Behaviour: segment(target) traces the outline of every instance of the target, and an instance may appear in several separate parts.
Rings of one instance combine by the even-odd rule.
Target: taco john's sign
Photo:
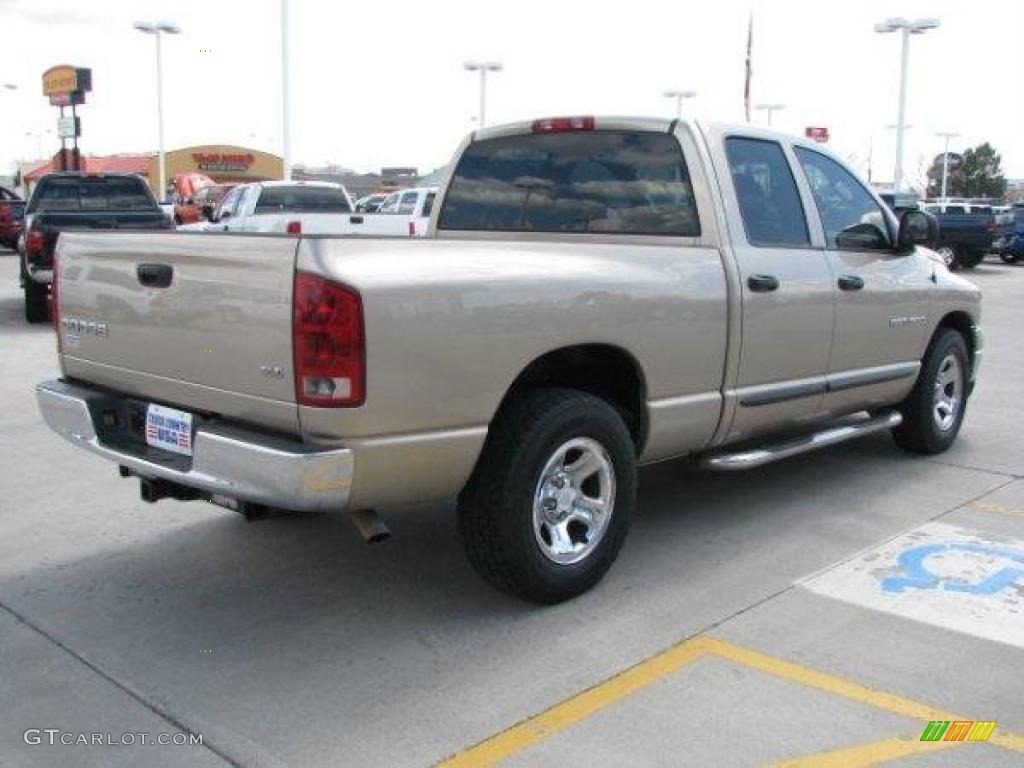
[[[253,153],[193,152],[192,158],[197,170],[204,171],[222,172],[227,171],[244,172],[248,170],[255,160]]]
[[[76,67],[69,65],[57,65],[45,71],[42,76],[42,94],[48,97],[52,105],[59,105],[82,104],[85,100],[84,94],[91,91],[91,69]]]

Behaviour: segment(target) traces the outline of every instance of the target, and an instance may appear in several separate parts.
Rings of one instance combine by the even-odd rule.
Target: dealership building
[[[254,149],[231,145],[202,145],[171,150],[165,153],[166,177],[169,183],[177,174],[202,173],[219,183],[240,183],[283,179],[283,161],[281,157]],[[145,178],[158,198],[162,197],[157,189],[159,174],[157,152],[137,154],[121,154],[105,156],[82,156],[83,171],[90,173],[135,173]],[[23,170],[23,183],[31,190],[42,176],[55,170],[51,161]]]

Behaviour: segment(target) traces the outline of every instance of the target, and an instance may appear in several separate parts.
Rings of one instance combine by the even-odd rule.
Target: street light
[[[157,93],[158,129],[158,174],[159,180],[158,199],[163,200],[166,194],[166,177],[164,143],[162,77],[161,37],[165,34],[175,35],[180,33],[180,27],[173,23],[166,21],[151,22],[137,21],[133,24],[133,28],[143,33],[153,35],[155,39],[156,47]]]
[[[755,106],[755,110],[766,112],[768,126],[772,126],[772,116],[773,112],[783,110],[786,105],[779,103],[775,103],[771,104],[759,104]]]
[[[682,104],[684,99],[692,98],[696,96],[696,91],[690,90],[668,90],[663,93],[664,97],[676,100],[676,116],[679,120],[682,116]]]
[[[948,166],[949,154],[949,143],[951,138],[957,138],[961,134],[954,132],[935,132],[936,137],[944,138],[944,145],[943,162],[941,186],[941,197],[946,199],[947,195]]]
[[[897,126],[896,153],[894,173],[894,190],[899,191],[902,184],[903,127],[905,123],[905,116],[909,35],[914,34],[921,34],[930,29],[934,29],[940,26],[939,20],[934,18],[926,18],[910,21],[896,16],[874,25],[875,33],[889,33],[900,31],[902,35],[901,66]]]
[[[285,181],[291,180],[290,104],[289,43],[289,23],[288,0],[281,0],[280,8],[281,26],[282,112],[282,143],[283,177]]]
[[[468,71],[479,71],[480,75],[480,97],[479,116],[478,120],[481,128],[486,125],[485,119],[486,113],[486,77],[488,72],[498,72],[503,70],[503,64],[499,62],[489,61],[468,61],[464,63],[464,69]]]

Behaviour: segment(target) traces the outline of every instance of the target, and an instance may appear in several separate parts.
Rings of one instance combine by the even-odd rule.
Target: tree
[[[1001,157],[989,143],[985,142],[973,148],[967,149],[963,154],[949,153],[949,167],[947,187],[947,195],[954,197],[983,198],[1002,198],[1006,191],[1006,180],[1001,168]],[[927,173],[928,183],[927,190],[929,198],[941,196],[941,184],[943,165],[943,153],[935,157]]]

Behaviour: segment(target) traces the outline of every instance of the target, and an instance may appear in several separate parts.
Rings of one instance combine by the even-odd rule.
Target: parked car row
[[[1024,256],[1021,241],[1014,239],[1024,207],[995,206],[988,202],[980,202],[967,199],[949,198],[919,202],[914,194],[886,192],[880,195],[894,213],[898,215],[908,210],[923,210],[936,218],[939,229],[939,238],[935,249],[950,270],[969,269],[979,265],[987,253],[997,253],[1009,264]]]
[[[385,196],[375,213],[359,212],[344,186],[335,183],[315,181],[272,181],[239,185],[226,194],[207,221],[186,225],[178,228],[189,231],[267,232],[298,234],[370,235],[379,236],[423,236],[436,192],[435,188],[416,188],[404,190]]]

